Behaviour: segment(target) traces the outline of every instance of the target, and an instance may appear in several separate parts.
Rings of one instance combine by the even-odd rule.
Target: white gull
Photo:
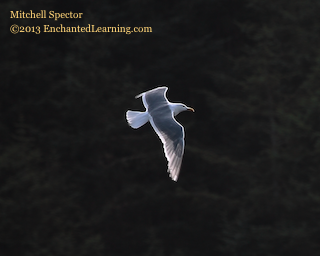
[[[168,172],[173,181],[177,181],[181,166],[184,150],[185,143],[184,140],[184,127],[176,121],[174,117],[183,111],[187,111],[188,110],[194,112],[194,109],[181,103],[170,103],[166,97],[167,87],[162,86],[137,95],[136,98],[142,97],[142,101],[147,111],[144,112],[127,110],[126,117],[128,122],[131,127],[136,129],[142,126],[149,121],[157,134],[162,141],[165,155],[168,161]]]

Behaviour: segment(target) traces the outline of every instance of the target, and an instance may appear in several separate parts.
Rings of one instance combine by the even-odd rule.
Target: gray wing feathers
[[[136,98],[142,97],[143,102],[150,116],[150,122],[155,131],[161,140],[162,141],[165,155],[168,161],[168,171],[171,178],[175,181],[177,181],[181,166],[184,150],[184,130],[182,126],[174,119],[173,114],[169,106],[169,103],[166,97],[167,87],[158,87],[158,88],[142,93],[136,96]]]
[[[183,138],[172,143],[172,141],[166,141],[166,143],[164,143],[164,150],[166,157],[168,161],[168,172],[171,178],[175,181],[177,181],[181,166],[184,148],[184,142]]]
[[[168,104],[168,102],[166,96],[165,97],[166,91],[169,89],[166,87],[158,87],[158,88],[142,93],[136,96],[136,98],[142,97],[143,102],[145,107],[146,107],[147,111],[153,110],[154,109]]]
[[[151,115],[150,123],[158,135],[161,140],[162,141],[165,155],[168,161],[168,171],[171,178],[175,181],[177,181],[181,166],[184,150],[184,131],[182,126],[174,120],[172,116],[170,120],[162,120],[162,118],[154,117]]]

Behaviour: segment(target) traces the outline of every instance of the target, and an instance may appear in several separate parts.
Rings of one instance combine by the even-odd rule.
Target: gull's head
[[[170,106],[171,110],[173,111],[174,115],[175,116],[181,112],[186,111],[190,111],[195,112],[194,108],[188,107],[184,104],[180,103],[171,103]]]

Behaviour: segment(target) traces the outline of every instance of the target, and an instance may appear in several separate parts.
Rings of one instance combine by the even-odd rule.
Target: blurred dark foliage
[[[231,256],[320,255],[320,225],[320,86],[320,18],[318,1],[281,0],[271,3],[265,0],[189,1],[161,1],[153,3],[141,0],[123,1],[77,1],[35,1],[31,4],[24,0],[1,2],[0,94],[0,256],[62,255],[66,256],[97,255],[140,255],[145,256],[220,255]],[[141,101],[134,99],[134,95],[163,84],[169,85],[168,97],[171,101],[184,103],[195,108],[196,113],[181,113],[177,119],[184,125],[186,132],[186,150],[180,177],[177,183],[171,181],[166,172],[166,164],[161,143],[149,125],[133,131],[125,122],[126,109],[143,109]],[[28,26],[78,26],[152,26],[152,33],[44,33],[36,34],[30,33],[10,34],[9,27],[13,24]],[[10,11],[27,11],[84,12],[84,19],[55,21],[48,19],[10,19]]]

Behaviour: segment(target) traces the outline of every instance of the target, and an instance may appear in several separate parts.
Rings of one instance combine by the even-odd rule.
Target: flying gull
[[[165,155],[168,161],[168,172],[170,177],[175,181],[177,181],[182,161],[184,150],[184,127],[176,121],[174,117],[183,111],[187,111],[188,110],[194,112],[194,109],[181,103],[172,103],[167,100],[166,93],[169,88],[162,86],[137,95],[136,98],[142,97],[142,101],[147,111],[144,112],[127,110],[126,115],[128,123],[132,128],[136,129],[142,126],[149,121],[157,134],[162,141]]]

